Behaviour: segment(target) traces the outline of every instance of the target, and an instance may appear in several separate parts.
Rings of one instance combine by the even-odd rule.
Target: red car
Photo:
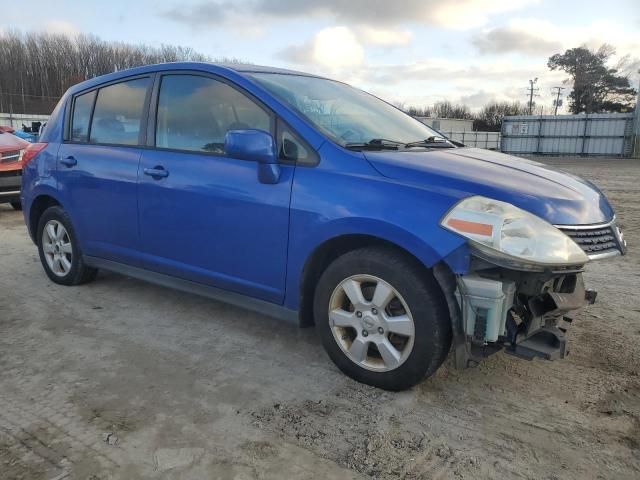
[[[0,203],[10,203],[14,209],[21,210],[20,192],[22,175],[22,154],[29,143],[8,132],[6,127],[0,129]]]

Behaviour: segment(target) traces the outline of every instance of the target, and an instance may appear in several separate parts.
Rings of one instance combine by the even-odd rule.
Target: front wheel
[[[440,290],[430,272],[405,256],[387,248],[370,247],[350,252],[336,259],[321,276],[314,300],[314,312],[316,324],[319,329],[324,347],[332,360],[346,374],[359,382],[389,390],[402,390],[413,386],[425,377],[435,372],[445,359],[451,344],[451,329],[449,315]]]
[[[22,206],[21,201],[13,201],[15,202],[10,202],[10,204],[14,210],[19,211],[23,210],[22,209]]]

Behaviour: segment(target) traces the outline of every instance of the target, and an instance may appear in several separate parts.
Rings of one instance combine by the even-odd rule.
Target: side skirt
[[[182,279],[140,268],[96,257],[83,255],[83,259],[85,264],[91,267],[103,269],[166,287],[206,297],[253,311],[294,324],[299,325],[298,312],[279,305],[203,284]]]

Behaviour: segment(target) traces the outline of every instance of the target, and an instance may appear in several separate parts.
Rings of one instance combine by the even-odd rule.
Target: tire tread
[[[445,360],[450,350],[452,334],[450,320],[445,300],[437,282],[429,270],[407,255],[387,246],[372,246],[353,250],[339,257],[330,264],[322,275],[318,284],[314,301],[314,312],[324,345],[330,357],[343,372],[358,381],[389,390],[402,390],[410,387],[436,371]],[[430,338],[414,341],[414,349],[405,363],[392,372],[373,372],[358,366],[346,357],[335,341],[327,319],[328,299],[335,286],[338,278],[359,273],[374,274],[383,271],[393,277],[393,281],[378,274],[401,292],[411,309],[416,323],[421,322],[423,330],[429,332]],[[415,355],[425,357],[421,360],[411,358]]]
[[[98,270],[84,264],[82,253],[77,241],[76,233],[70,218],[64,209],[59,206],[51,206],[44,211],[39,220],[37,231],[37,243],[40,259],[47,276],[54,282],[63,285],[72,286],[90,282],[95,279]],[[71,270],[65,277],[60,277],[51,272],[45,260],[42,245],[42,232],[48,220],[57,220],[63,223],[69,235],[73,249],[73,261]]]

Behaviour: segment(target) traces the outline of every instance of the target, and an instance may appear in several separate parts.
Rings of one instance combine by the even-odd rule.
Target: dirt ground
[[[343,376],[327,358],[313,329],[302,329],[226,305],[105,272],[92,284],[71,288],[53,285],[44,274],[19,212],[0,204],[0,479],[126,479],[149,478],[206,479],[272,479],[413,478],[640,479],[640,160],[545,160],[594,181],[610,196],[630,245],[630,255],[588,266],[587,283],[599,291],[598,303],[578,316],[570,333],[571,354],[564,362],[521,361],[500,353],[473,369],[455,371],[450,361],[434,376],[408,392],[390,393],[360,385]]]

